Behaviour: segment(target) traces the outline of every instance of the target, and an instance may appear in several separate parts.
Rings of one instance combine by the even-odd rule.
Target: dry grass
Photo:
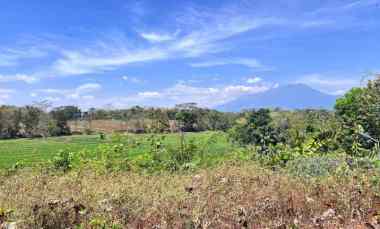
[[[376,228],[378,208],[376,206],[379,202],[368,180],[369,175],[352,176],[343,178],[329,178],[322,181],[305,182],[288,177],[280,172],[274,172],[263,169],[251,164],[237,165],[229,164],[214,169],[197,171],[196,174],[175,174],[145,175],[128,172],[115,174],[98,175],[90,171],[74,172],[64,175],[55,175],[23,171],[11,177],[0,177],[0,209],[14,209],[14,213],[7,216],[9,221],[17,221],[20,228],[73,228],[81,223],[82,228],[103,228],[101,224],[112,225],[116,228]]]

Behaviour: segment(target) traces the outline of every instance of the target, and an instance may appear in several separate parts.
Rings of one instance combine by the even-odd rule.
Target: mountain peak
[[[277,87],[261,93],[250,95],[244,96],[237,99],[228,103],[218,107],[217,109],[224,111],[239,111],[243,109],[258,108],[272,108],[295,109],[317,108],[328,109],[332,109],[335,103],[337,97],[332,95],[326,94],[312,88],[307,85],[299,83],[295,83]]]

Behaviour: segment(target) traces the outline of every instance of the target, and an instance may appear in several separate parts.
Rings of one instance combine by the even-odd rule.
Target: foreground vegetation
[[[335,111],[315,110],[290,111],[261,109],[244,111],[236,114],[215,113],[196,108],[192,104],[175,108],[175,118],[180,126],[180,132],[168,134],[166,126],[171,110],[147,110],[156,115],[150,119],[151,127],[144,129],[145,134],[115,133],[111,135],[70,136],[56,138],[24,139],[0,141],[0,210],[0,225],[10,228],[11,222],[17,222],[17,226],[23,228],[266,228],[378,228],[380,224],[380,151],[380,78],[376,78],[363,88],[354,88],[336,102]],[[68,110],[64,108],[43,114],[60,120]],[[210,114],[217,114],[220,119],[211,118]],[[67,127],[63,118],[61,130]],[[127,111],[117,111],[122,115]]]
[[[1,206],[0,221],[17,221],[20,228],[375,228],[379,222],[380,199],[379,192],[379,174],[375,171],[352,170],[341,167],[333,172],[327,177],[308,179],[287,175],[286,170],[271,171],[251,163],[242,163],[231,161],[212,169],[202,169],[192,173],[161,173],[157,175],[128,172],[109,173],[101,175],[88,170],[84,170],[61,174],[24,171],[10,177],[2,177],[0,184],[0,200]]]

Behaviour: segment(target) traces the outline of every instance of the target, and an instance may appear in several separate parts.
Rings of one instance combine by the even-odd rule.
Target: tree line
[[[135,106],[128,109],[109,110],[92,108],[87,111],[81,111],[81,109],[75,106],[63,106],[51,109],[47,109],[48,105],[42,103],[29,106],[20,107],[12,106],[0,106],[0,138],[4,139],[24,137],[40,137],[70,135],[71,131],[67,121],[76,120],[107,120],[112,119],[116,120],[129,121],[131,120],[141,122],[142,132],[157,133],[169,132],[171,120],[175,122],[180,131],[193,132],[210,130],[217,131],[225,131],[231,128],[238,114],[221,112],[214,110],[205,108],[201,108],[192,103],[180,104],[172,108],[156,108]]]
[[[44,102],[33,105],[20,107],[12,106],[5,106],[7,105],[0,106],[0,139],[6,139],[24,137],[40,137],[55,136],[68,135],[71,133],[67,123],[68,120],[73,119],[76,115],[80,113],[80,109],[74,106],[68,106],[55,108],[50,111],[47,110],[47,104]]]
[[[222,112],[211,109],[198,107],[195,103],[179,104],[172,108],[158,108],[134,106],[128,109],[91,109],[84,111],[75,106],[65,106],[49,109],[47,105],[43,103],[23,107],[5,106],[0,106],[0,138],[35,137],[58,136],[72,134],[68,125],[68,120],[96,120],[113,119],[126,121],[133,120],[138,120],[142,122],[143,132],[154,133],[166,133],[173,120],[180,130],[193,132],[210,130],[215,131],[228,131],[232,140],[239,144],[254,145],[264,154],[276,153],[279,148],[289,147],[304,152],[306,148],[315,150],[321,153],[340,150],[356,155],[367,155],[374,152],[373,149],[380,148],[380,76],[369,81],[365,87],[353,88],[337,100],[334,110],[318,110],[314,109],[294,110],[269,109],[247,110],[237,113]],[[149,119],[149,126],[143,123]]]

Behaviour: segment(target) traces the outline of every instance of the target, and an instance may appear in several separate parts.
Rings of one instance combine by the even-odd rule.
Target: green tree
[[[197,116],[195,113],[190,110],[180,110],[176,115],[176,120],[180,122],[182,127],[182,131],[193,131],[196,129],[195,124],[196,124]]]
[[[278,143],[284,141],[280,137],[279,132],[273,127],[269,109],[260,109],[256,111],[254,110],[245,112],[243,117],[240,119],[238,121],[231,130],[230,135],[234,140],[242,144],[251,144],[256,145],[261,147],[263,153],[267,152],[270,146],[276,145]]]
[[[375,142],[373,139],[380,140],[380,79],[378,76],[375,80],[370,80],[365,88],[353,88],[341,98],[337,100],[335,107],[337,117],[341,124],[342,128],[340,135],[341,146],[349,153],[354,154],[358,156],[362,156],[366,155],[368,149],[374,148]],[[357,149],[364,149],[361,151]]]
[[[63,107],[54,108],[50,113],[51,116],[54,120],[54,122],[49,122],[49,131],[51,135],[63,135],[70,134],[70,130],[67,124],[68,121],[80,117],[81,111],[78,107],[74,106],[61,106]]]

